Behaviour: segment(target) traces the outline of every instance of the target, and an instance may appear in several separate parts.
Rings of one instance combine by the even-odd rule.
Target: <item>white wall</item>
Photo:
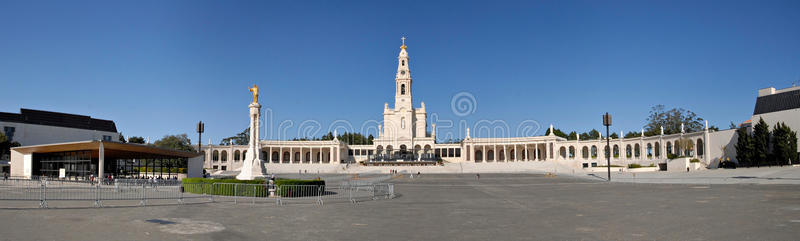
[[[768,113],[756,115],[753,115],[751,120],[754,127],[762,117],[766,123],[769,124],[770,131],[774,130],[774,126],[779,122],[782,122],[788,126],[797,133],[798,138],[800,138],[800,108],[796,109],[781,111]],[[798,142],[798,148],[800,151],[800,142]]]

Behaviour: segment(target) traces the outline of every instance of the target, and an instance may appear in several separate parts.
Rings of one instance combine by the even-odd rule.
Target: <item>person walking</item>
[[[478,173],[476,175],[478,181],[480,178],[480,174]]]
[[[9,177],[9,174],[6,172],[3,173],[4,179],[4,181],[7,181]]]

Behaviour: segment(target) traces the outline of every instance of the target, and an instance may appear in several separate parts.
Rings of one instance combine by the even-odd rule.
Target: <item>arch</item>
[[[586,146],[584,146],[581,150],[581,155],[583,159],[589,159],[590,154],[589,152],[589,148]]]
[[[477,162],[482,162],[483,157],[482,152],[481,150],[476,150],[475,153],[474,158],[476,163]]]
[[[504,161],[506,160],[505,153],[505,148],[503,147],[498,150],[498,161]]]
[[[570,159],[574,159],[576,156],[576,150],[574,146],[569,146],[569,157]]]
[[[243,161],[246,157],[247,150],[243,150],[241,156],[241,157]],[[263,155],[261,156],[265,156],[267,155]]]
[[[634,146],[634,157],[636,158],[640,158],[641,156],[641,148],[639,144],[637,142]]]
[[[632,156],[632,148],[630,144],[627,144],[625,148],[626,156],[626,158],[631,158]]]
[[[562,146],[563,147],[560,147],[559,151],[559,155],[560,155],[562,159],[565,159],[567,155],[566,150],[566,148]]]
[[[654,154],[653,153],[653,147],[651,143],[647,143],[646,148],[646,155],[648,158],[652,158]]]
[[[422,147],[419,145],[415,145],[414,148],[413,152],[416,154],[421,154],[422,150]]]
[[[406,88],[405,84],[401,84],[401,95],[405,95],[406,93],[405,87]]]
[[[592,145],[591,150],[591,157],[594,159],[598,157],[598,151],[596,146],[594,145]]]
[[[393,151],[393,146],[391,145],[387,145],[386,148],[386,154],[390,156],[390,157],[394,154]]]
[[[295,152],[293,157],[294,157],[293,163],[299,163],[300,161],[300,152]]]
[[[671,142],[667,141],[666,144],[666,152],[669,156],[669,154],[673,154],[673,147]]]
[[[514,149],[511,149],[509,153],[510,155],[510,160],[512,161],[516,160],[516,153]]]
[[[697,156],[703,156],[704,154],[704,149],[703,140],[699,138],[696,141]]]
[[[219,152],[218,150],[214,150],[212,154],[212,160],[215,161],[219,161]]]
[[[681,149],[682,149],[678,140],[675,140],[673,144],[674,153],[672,153],[678,156],[681,156]]]
[[[234,161],[238,161],[241,160],[241,156],[240,158],[241,152],[239,150],[235,150],[234,153],[234,158],[233,156]]]
[[[279,152],[277,151],[273,151],[272,154],[272,158],[271,158],[273,163],[278,163],[280,161],[279,158]]]
[[[376,155],[378,155],[382,154],[383,150],[383,147],[380,145],[378,145],[376,149]]]
[[[401,66],[405,66],[405,60],[401,60]]]
[[[490,161],[494,161],[494,151],[492,150],[488,150],[487,153],[487,162]]]
[[[659,158],[661,157],[660,152],[661,152],[660,148],[660,144],[659,142],[655,142],[654,149],[654,153],[655,157]]]
[[[317,152],[316,157],[314,161],[314,163],[320,163],[322,158],[322,151],[318,151],[320,152]]]
[[[426,144],[424,147],[424,153],[426,154],[430,153],[431,149],[431,146]]]
[[[305,157],[303,161],[303,163],[310,163],[311,159],[311,152],[306,152],[304,156]]]
[[[401,151],[406,151],[407,149],[406,145],[402,144],[401,146],[400,144],[400,151],[403,152]]]
[[[226,162],[228,159],[228,155],[227,151],[223,150],[221,153],[221,160],[222,162]]]
[[[616,143],[613,147],[613,156],[614,158],[618,158],[620,156],[620,152],[619,147]]]
[[[605,146],[604,147],[604,157],[606,158],[610,157],[610,155],[609,146],[607,145]]]
[[[290,161],[290,153],[288,151],[284,151],[283,154],[283,158],[282,162],[285,163],[289,163]]]

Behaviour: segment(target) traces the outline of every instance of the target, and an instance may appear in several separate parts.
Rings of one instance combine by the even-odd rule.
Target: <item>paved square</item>
[[[530,240],[534,239],[643,240],[793,240],[800,236],[800,186],[743,184],[723,185],[606,183],[584,179],[527,174],[482,174],[479,181],[475,175],[423,175],[414,179],[406,177],[392,179],[399,197],[395,199],[362,202],[357,204],[335,203],[319,206],[311,204],[295,204],[280,206],[261,203],[254,205],[245,202],[234,204],[230,202],[139,207],[59,209],[0,209],[1,240]]]

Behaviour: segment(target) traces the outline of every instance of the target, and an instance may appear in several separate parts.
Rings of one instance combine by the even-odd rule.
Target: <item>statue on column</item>
[[[255,83],[252,88],[248,88],[249,91],[253,93],[253,103],[257,103],[258,101],[258,95],[259,95],[258,91],[258,87]]]

